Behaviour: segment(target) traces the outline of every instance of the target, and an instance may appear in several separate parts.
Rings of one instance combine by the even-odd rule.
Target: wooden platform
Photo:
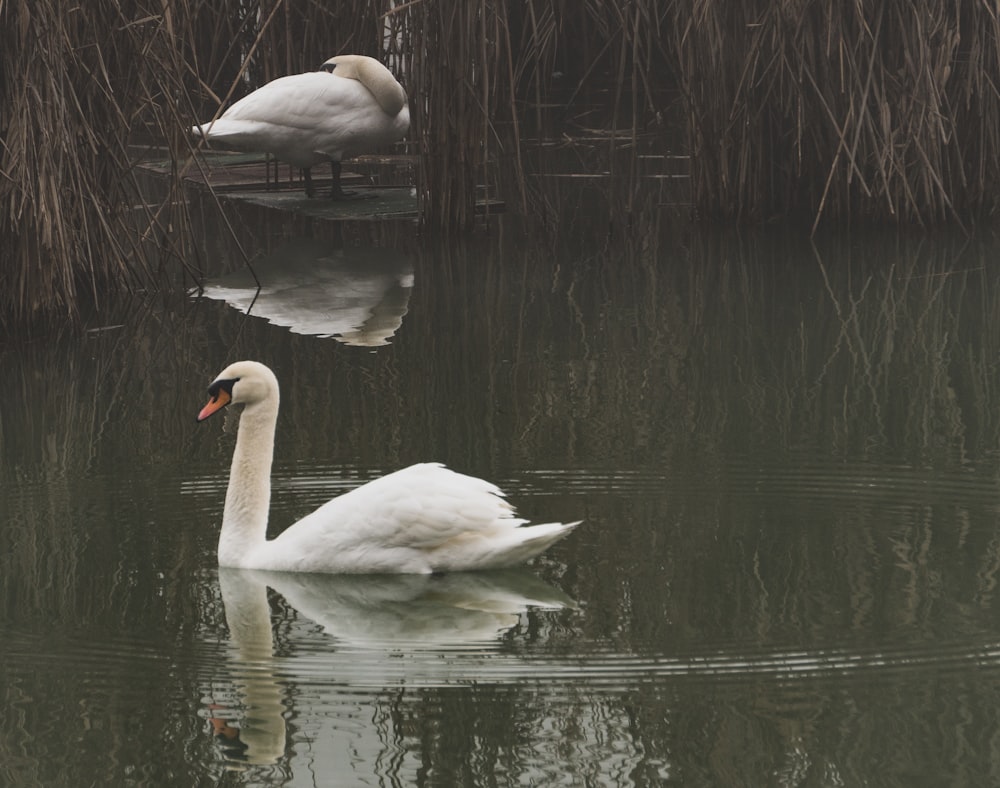
[[[414,188],[407,187],[357,187],[344,183],[345,188],[357,193],[352,199],[334,201],[324,196],[330,188],[317,183],[318,197],[308,199],[302,189],[262,191],[252,190],[229,190],[221,194],[223,198],[274,209],[293,212],[314,218],[331,219],[416,219],[418,215],[418,203]]]
[[[332,182],[328,166],[318,165],[311,170],[317,197],[308,199],[304,191],[304,182],[298,169],[266,158],[261,154],[203,151],[190,165],[183,176],[184,181],[193,187],[212,191],[226,199],[328,220],[347,219],[351,220],[416,219],[420,213],[415,187],[396,185],[413,182],[417,159],[411,156],[364,156],[351,159],[345,166],[364,170],[366,174],[345,170],[341,179],[344,190],[358,193],[354,199],[333,201],[327,198]],[[169,160],[148,160],[139,165],[142,169],[160,176],[172,173],[173,163]],[[477,201],[476,212],[501,213],[506,208],[501,200]]]

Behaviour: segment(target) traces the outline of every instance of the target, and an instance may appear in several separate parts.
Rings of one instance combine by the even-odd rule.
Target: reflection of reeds
[[[177,348],[113,343],[114,333],[93,348],[101,369],[101,391],[12,389],[0,424],[7,452],[20,453],[19,436],[30,446],[54,445],[56,464],[86,469],[115,403],[129,400],[127,381],[149,381],[148,368],[165,369],[158,379],[171,401],[157,406],[164,394],[149,389],[139,398],[149,412],[172,411],[182,435],[206,383],[228,359],[256,357],[276,367],[288,396],[283,406],[278,462],[301,455],[386,470],[420,460],[440,460],[489,478],[502,478],[509,467],[685,467],[691,456],[712,457],[743,446],[782,452],[804,444],[835,458],[900,456],[950,468],[968,455],[981,456],[1000,440],[992,366],[1000,350],[1000,337],[982,317],[999,311],[995,288],[978,262],[989,253],[981,248],[872,237],[857,247],[830,236],[811,244],[792,239],[686,234],[681,238],[652,211],[637,215],[630,234],[609,243],[596,226],[588,237],[566,238],[557,252],[542,238],[527,244],[514,235],[434,245],[419,252],[408,318],[386,352],[370,355],[289,334],[207,304],[161,331]],[[94,378],[61,357],[46,366],[41,379],[83,381]],[[149,433],[133,434],[154,455],[174,422],[159,430],[152,421]],[[576,226],[586,225],[586,214],[566,219]],[[113,359],[119,355],[131,361],[124,369]],[[220,470],[229,459],[220,448]]]
[[[178,445],[164,441],[164,435],[180,427],[186,416],[166,405],[157,419],[135,416],[146,413],[145,403],[157,399],[156,391],[171,391],[190,374],[191,356],[182,346],[197,346],[182,321],[159,306],[147,304],[116,312],[127,321],[80,339],[69,335],[31,344],[4,356],[5,373],[0,389],[5,406],[0,417],[2,484],[6,492],[0,508],[3,543],[0,584],[6,615],[21,615],[25,610],[43,611],[53,620],[76,623],[109,614],[121,600],[129,581],[154,582],[154,574],[191,559],[196,546],[187,542],[178,553],[161,551],[151,542],[144,545],[149,562],[133,568],[123,554],[135,546],[135,525],[149,517],[148,505],[169,488],[170,468],[179,467]],[[125,447],[155,459],[144,473],[121,485],[121,470],[112,459]],[[85,569],[106,561],[99,573]],[[12,485],[28,494],[11,495]],[[130,419],[127,435],[118,428]],[[146,338],[134,343],[136,331]]]
[[[0,385],[3,482],[25,496],[0,495],[0,518],[5,522],[0,584],[7,619],[94,623],[134,637],[152,631],[184,652],[206,637],[192,625],[218,606],[200,568],[212,566],[217,520],[201,502],[185,519],[179,481],[224,474],[233,442],[216,423],[193,424],[206,384],[228,358],[259,357],[278,369],[284,393],[275,471],[286,479],[342,464],[365,474],[435,458],[504,483],[523,512],[534,517],[585,516],[588,522],[538,572],[564,567],[563,584],[592,611],[551,637],[573,654],[577,641],[614,643],[626,654],[643,648],[670,655],[786,641],[807,657],[818,641],[876,640],[905,626],[944,628],[956,607],[994,614],[998,554],[990,493],[941,501],[933,494],[864,497],[836,487],[829,517],[816,522],[817,503],[754,492],[741,498],[712,477],[727,456],[785,457],[801,443],[820,461],[886,456],[932,468],[920,480],[974,460],[987,466],[999,439],[994,367],[1000,345],[996,278],[981,264],[989,248],[873,236],[853,245],[835,236],[803,239],[675,231],[656,210],[637,211],[629,234],[609,240],[590,214],[565,215],[567,226],[591,228],[588,233],[566,234],[558,246],[506,232],[428,246],[420,252],[410,313],[393,346],[375,354],[282,332],[209,303],[181,315],[148,310],[145,324],[95,336],[85,349],[52,343],[4,356]],[[323,490],[277,485],[275,530],[327,497]],[[949,505],[948,513],[892,518],[893,507],[912,511]],[[643,693],[666,685],[653,674],[641,677]],[[23,486],[37,476],[46,492]],[[773,513],[785,518],[780,528],[766,521]],[[224,481],[212,493],[221,509]],[[177,660],[156,658],[176,674]],[[674,694],[684,678],[666,680]],[[761,675],[764,694],[776,686]]]

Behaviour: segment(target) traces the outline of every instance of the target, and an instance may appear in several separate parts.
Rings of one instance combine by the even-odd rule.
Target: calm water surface
[[[507,218],[486,235],[450,245],[417,240],[410,225],[346,227],[331,231],[247,221],[242,231],[264,289],[257,297],[223,233],[211,234],[195,267],[207,272],[206,298],[128,303],[85,335],[8,346],[0,352],[0,687],[0,785],[495,786],[729,786],[986,785],[1000,782],[1000,487],[1000,303],[994,242],[863,237],[821,239],[814,245],[785,236],[740,238],[683,231],[640,213],[627,233],[568,220],[554,241],[525,233]],[[403,464],[432,459],[496,481],[531,520],[584,518],[582,527],[534,563],[516,571],[435,577],[307,577],[217,569],[215,551],[236,417],[195,425],[207,385],[226,362],[252,357],[272,365],[283,385],[271,520],[274,533],[331,496]]]

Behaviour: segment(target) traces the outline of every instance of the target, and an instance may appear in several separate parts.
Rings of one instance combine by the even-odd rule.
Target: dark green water
[[[1000,782],[1000,542],[999,533],[1000,295],[996,243],[867,235],[804,241],[785,236],[733,237],[677,229],[649,210],[625,230],[566,218],[549,238],[526,236],[511,218],[460,244],[417,239],[411,226],[348,226],[302,241],[311,228],[249,221],[239,228],[265,286],[249,317],[218,299],[132,301],[84,335],[8,346],[0,352],[0,784],[24,786],[154,785],[979,786]],[[269,363],[283,384],[271,519],[275,533],[337,492],[407,463],[434,459],[501,484],[522,514],[536,521],[585,519],[573,535],[518,572],[432,578],[309,578],[218,571],[214,556],[236,421],[194,422],[209,382],[225,364],[242,356]],[[193,265],[211,273],[212,295],[248,306],[233,247],[217,227]]]

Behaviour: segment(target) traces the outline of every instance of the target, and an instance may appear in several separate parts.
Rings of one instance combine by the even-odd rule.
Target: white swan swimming
[[[244,404],[234,451],[218,549],[219,566],[239,568],[330,573],[426,573],[501,568],[515,565],[535,556],[569,533],[579,522],[525,525],[495,485],[477,478],[459,474],[435,463],[417,464],[372,481],[324,504],[270,541],[266,537],[270,492],[270,475],[279,402],[278,382],[269,368],[257,362],[243,360],[225,368],[209,387],[210,400],[197,416],[201,422],[231,402]]]
[[[273,80],[235,103],[216,120],[192,127],[192,133],[220,146],[242,151],[270,153],[281,160],[303,169],[307,196],[314,194],[310,171],[311,166],[330,160],[333,174],[332,199],[343,199],[347,194],[340,188],[341,159],[400,140],[408,130],[410,121],[406,93],[387,68],[373,58],[356,55],[341,55],[328,59],[319,71],[287,76]]]

